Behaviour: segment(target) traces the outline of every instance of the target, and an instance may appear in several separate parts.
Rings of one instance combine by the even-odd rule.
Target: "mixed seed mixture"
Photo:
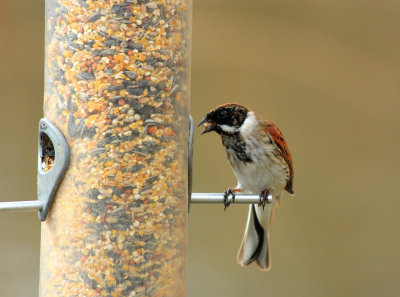
[[[67,139],[71,152],[71,164],[58,191],[48,219],[42,227],[40,296],[185,296],[185,277],[187,198],[187,150],[188,120],[190,0],[110,0],[106,1],[82,0],[46,0],[46,57],[45,116],[58,126]]]

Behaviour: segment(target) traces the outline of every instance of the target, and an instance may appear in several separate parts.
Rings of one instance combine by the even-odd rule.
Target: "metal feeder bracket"
[[[192,167],[193,161],[193,144],[194,130],[193,119],[191,115],[189,115],[189,130],[188,149],[188,213],[190,209],[190,204],[192,193],[192,189],[193,169],[193,165]]]
[[[38,216],[41,221],[45,221],[46,219],[55,193],[69,164],[69,150],[68,145],[62,133],[48,119],[42,118],[39,123],[37,178],[37,200],[29,201],[1,202],[0,205],[0,211],[39,211]]]

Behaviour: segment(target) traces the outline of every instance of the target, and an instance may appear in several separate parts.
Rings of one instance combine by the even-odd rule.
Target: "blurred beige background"
[[[194,5],[191,113],[197,123],[214,106],[230,101],[241,102],[276,123],[283,130],[294,159],[296,197],[285,199],[283,208],[278,211],[271,231],[272,251],[272,271],[263,274],[254,267],[242,268],[236,264],[236,253],[242,238],[247,212],[247,206],[232,205],[225,213],[222,206],[192,205],[189,221],[188,274],[188,297],[259,296],[400,296],[400,240],[398,231],[400,208],[397,186],[400,176],[398,147],[400,142],[400,2],[391,0],[374,1],[356,0],[299,1],[281,0],[199,0]],[[0,185],[2,201],[35,199],[37,139],[37,123],[42,114],[44,1],[0,1]],[[37,297],[38,287],[40,224],[35,213],[1,213],[0,218],[0,297]],[[194,192],[221,192],[235,183],[219,138],[210,134],[200,137],[197,128],[195,141]]]

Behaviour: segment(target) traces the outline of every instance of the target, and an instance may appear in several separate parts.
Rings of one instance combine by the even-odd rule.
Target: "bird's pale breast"
[[[240,184],[242,185],[243,189],[257,194],[267,188],[273,196],[279,194],[285,187],[289,177],[288,171],[289,173],[288,167],[284,159],[277,150],[272,143],[263,143],[255,139],[250,138],[245,140],[246,144],[246,150],[247,154],[251,160],[250,162],[240,162],[234,155],[234,153],[228,153],[228,158],[230,159],[233,171]]]
[[[278,195],[285,188],[290,176],[290,172],[287,164],[284,158],[266,134],[260,132],[260,123],[253,112],[251,112],[241,128],[239,137],[243,143],[244,152],[240,153],[247,156],[248,162],[240,159],[236,151],[225,145],[228,157],[234,173],[244,190],[259,194],[263,189],[268,189],[273,196]]]

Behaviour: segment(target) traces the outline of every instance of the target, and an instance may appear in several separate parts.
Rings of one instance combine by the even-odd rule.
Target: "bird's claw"
[[[235,197],[235,192],[231,189],[227,189],[229,190],[225,191],[224,196],[224,212],[228,206],[229,207],[231,203],[234,203]],[[229,196],[232,195],[232,201],[229,201]]]
[[[268,197],[270,194],[268,189],[265,189],[261,192],[260,196],[259,205],[258,203],[259,208],[261,205],[264,211],[264,209],[267,202],[268,204]]]

